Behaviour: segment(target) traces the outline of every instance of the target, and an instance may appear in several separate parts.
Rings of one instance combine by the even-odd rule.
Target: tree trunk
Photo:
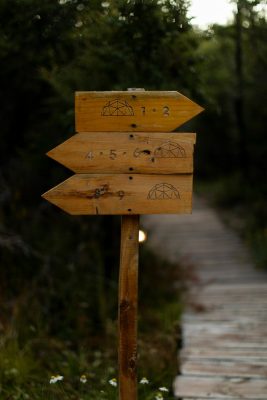
[[[238,142],[239,150],[238,148],[239,160],[239,164],[241,172],[244,178],[248,178],[249,168],[249,163],[247,147],[247,136],[245,120],[244,105],[244,66],[243,41],[243,29],[242,24],[243,20],[242,15],[242,0],[237,0],[236,25],[236,49],[235,53],[236,75],[237,88],[236,89],[235,109],[238,135],[239,139]]]

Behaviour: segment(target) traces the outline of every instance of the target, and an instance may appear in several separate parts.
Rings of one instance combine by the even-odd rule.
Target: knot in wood
[[[127,312],[130,308],[130,302],[127,300],[122,300],[122,302],[120,304],[120,309],[121,313],[123,313]]]
[[[129,368],[133,374],[134,373],[135,373],[137,366],[136,364],[138,363],[136,363],[137,357],[135,353],[129,360]]]

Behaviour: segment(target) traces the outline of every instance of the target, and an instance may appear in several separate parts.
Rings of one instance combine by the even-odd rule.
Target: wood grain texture
[[[66,141],[47,153],[47,155],[77,173],[145,173],[162,174],[193,173],[193,153],[196,137],[196,133],[151,133],[99,132],[91,132],[89,133],[78,133]]]
[[[172,131],[201,112],[204,109],[177,91],[129,91],[125,92],[76,92],[75,99],[75,120],[76,132],[94,132],[99,131],[103,132],[110,131],[137,132],[148,131],[153,132]]]
[[[175,395],[180,398],[186,397],[193,398],[193,399],[199,397],[205,399],[212,397],[216,398],[225,399],[229,398],[235,400],[239,399],[260,400],[266,400],[267,386],[267,380],[260,379],[234,378],[212,377],[186,376],[181,376],[176,378],[175,387]]]
[[[193,348],[189,348],[183,349],[180,356],[181,360],[211,360],[238,361],[242,361],[246,360],[252,363],[257,362],[263,362],[267,363],[267,347],[264,349],[256,347],[244,348],[237,347],[231,348],[226,348],[222,347],[216,348],[213,347],[209,348],[199,348],[195,347]]]
[[[186,294],[186,309],[182,319],[182,336],[181,340],[183,348],[179,355],[180,376],[175,380],[174,391],[177,398],[185,400],[220,400],[263,400],[267,399],[267,273],[255,268],[248,250],[236,233],[223,224],[215,210],[210,208],[205,201],[195,196],[194,203],[194,214],[189,218],[185,216],[146,216],[142,222],[151,233],[148,238],[150,246],[161,255],[167,256],[170,261],[178,263],[186,261],[185,266],[191,284]]]
[[[227,361],[222,358],[221,360],[212,360],[212,359],[203,361],[203,359],[191,361],[193,360],[183,361],[181,368],[181,373],[184,375],[213,376],[230,377],[262,378],[267,378],[267,365],[266,361],[251,362],[251,360],[231,360]]]
[[[119,400],[136,400],[137,398],[137,319],[138,297],[138,246],[139,216],[122,216],[121,239],[120,268],[119,281],[119,308],[118,312],[119,318]]]
[[[115,175],[95,174],[77,174],[45,193],[43,197],[52,203],[56,205],[70,214],[78,215],[103,214],[119,215],[140,214],[158,214],[167,213],[172,214],[191,213],[192,209],[192,174],[176,175],[135,175],[119,174]]]

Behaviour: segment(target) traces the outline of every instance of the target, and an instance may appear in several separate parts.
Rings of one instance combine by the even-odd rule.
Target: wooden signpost
[[[202,111],[201,107],[176,91],[148,91],[131,89],[126,92],[76,92],[75,112],[76,124],[76,134],[65,142],[48,152],[48,156],[74,171],[75,175],[45,193],[43,197],[70,214],[79,215],[122,215],[120,272],[119,279],[119,308],[118,312],[119,330],[119,400],[137,400],[137,373],[136,369],[137,351],[137,311],[138,289],[138,238],[140,214],[180,214],[191,213],[192,205],[193,152],[196,138],[195,133],[176,133],[172,131]]]

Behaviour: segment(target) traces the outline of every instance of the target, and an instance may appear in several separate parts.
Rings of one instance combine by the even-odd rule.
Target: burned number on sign
[[[164,117],[166,117],[170,116],[170,110],[169,106],[166,106],[166,105],[162,107],[162,113]],[[141,106],[141,112],[144,117],[146,114],[146,108],[145,106]],[[152,112],[156,112],[157,111],[154,107],[152,110]]]
[[[110,149],[106,155],[112,160],[116,160],[119,156],[123,155],[123,156],[127,155],[127,152],[126,151],[122,151],[120,152],[114,149]],[[143,149],[137,148],[133,151],[132,156],[136,158],[137,158],[141,156],[142,155],[149,155],[153,152],[152,151],[148,149]],[[105,155],[103,151],[101,151],[95,155],[92,151],[91,151],[86,154],[86,158],[90,160],[93,160],[95,156],[101,156]]]
[[[116,150],[110,150],[109,158],[112,160],[115,160],[117,156]]]
[[[117,158],[118,154],[117,155],[117,150],[113,149],[109,150],[109,151],[108,155],[111,160],[115,160]],[[90,160],[93,160],[95,156],[93,152],[94,151],[89,151],[86,155],[85,159],[86,158]],[[101,150],[97,155],[103,156],[104,154],[103,150],[102,152]],[[125,153],[126,152],[122,153],[125,154]]]
[[[98,199],[103,196],[103,197],[108,196],[118,196],[121,201],[125,195],[125,192],[122,190],[119,191],[114,193],[110,192],[109,191],[109,186],[106,184],[105,184],[101,186],[100,187],[95,189],[93,197],[96,199]]]

